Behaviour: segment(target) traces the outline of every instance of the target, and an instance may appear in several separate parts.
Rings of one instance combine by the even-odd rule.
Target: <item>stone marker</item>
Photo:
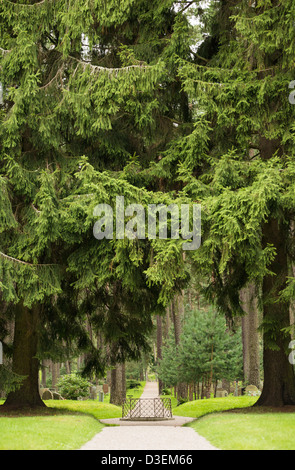
[[[256,394],[260,393],[258,388],[254,385],[248,385],[245,390],[245,393],[248,394],[248,393],[252,394]]]
[[[216,398],[222,397],[226,397],[228,396],[228,392],[226,390],[218,389],[216,392]]]
[[[96,386],[92,386],[91,388],[90,386],[90,399],[95,400],[97,399],[97,388]]]
[[[41,396],[42,400],[53,400],[53,393],[48,389],[45,389],[41,390],[42,395]]]

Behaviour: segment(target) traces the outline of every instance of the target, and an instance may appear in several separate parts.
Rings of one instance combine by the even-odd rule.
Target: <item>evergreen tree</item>
[[[179,360],[178,349],[175,343],[174,332],[172,327],[169,332],[169,335],[166,339],[162,349],[162,357],[159,361],[157,367],[157,372],[159,377],[162,381],[165,387],[174,387],[177,385],[179,378],[179,374],[178,372],[181,365]]]
[[[218,380],[226,379],[230,381],[239,379],[242,375],[242,354],[241,331],[232,332],[228,331],[225,319],[212,308],[208,310],[193,310],[186,316],[180,340],[179,346],[174,345],[171,336],[163,349],[163,358],[160,362],[159,375],[167,386],[173,386],[179,382],[192,383],[196,384],[202,382],[206,390],[207,397],[210,398],[210,393],[211,385]]]
[[[113,205],[118,195],[125,197],[127,203],[169,202],[159,193],[160,183],[155,185],[152,176],[138,175],[139,165],[146,167],[165,146],[170,137],[178,132],[172,122],[188,109],[181,86],[174,78],[176,68],[170,57],[174,49],[182,56],[182,41],[179,37],[172,0],[147,2],[133,0],[104,2],[43,0],[38,2],[4,0],[0,5],[1,27],[0,81],[2,89],[0,135],[1,142],[0,171],[1,200],[0,211],[0,278],[1,300],[8,307],[3,310],[4,319],[8,309],[15,318],[15,334],[13,350],[14,373],[27,377],[19,391],[9,394],[6,404],[21,406],[43,406],[38,390],[38,372],[41,347],[48,341],[78,339],[78,347],[88,351],[87,371],[101,372],[106,363],[137,357],[145,345],[144,335],[151,327],[150,315],[157,312],[158,286],[146,285],[146,272],[150,267],[152,247],[144,242],[124,240],[99,242],[93,238],[94,209],[99,202]],[[106,360],[93,346],[84,324],[86,310],[94,325],[103,330],[107,341],[112,342],[111,357]],[[165,58],[169,64],[169,71],[164,66]],[[173,279],[184,275],[180,272]],[[158,191],[153,198],[152,190]]]
[[[201,249],[191,255],[197,267],[208,278],[202,284],[208,297],[230,318],[243,313],[239,299],[239,291],[250,282],[256,285],[257,296],[262,291],[260,300],[263,312],[262,324],[264,352],[264,388],[257,405],[281,406],[295,403],[295,381],[293,368],[288,359],[290,338],[290,322],[289,315],[290,301],[294,293],[292,280],[288,285],[289,267],[294,258],[292,226],[294,218],[294,108],[288,100],[289,84],[293,80],[294,2],[286,0],[283,4],[275,0],[249,2],[224,0],[212,3],[211,7],[201,14],[206,36],[199,45],[194,60],[178,59],[179,74],[193,111],[193,126],[187,136],[177,139],[166,153],[157,168],[158,175],[171,174],[171,179],[181,181],[183,192],[194,200],[202,201],[203,244]]]

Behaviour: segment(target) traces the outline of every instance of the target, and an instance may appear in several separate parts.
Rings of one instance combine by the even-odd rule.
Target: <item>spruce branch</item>
[[[51,264],[34,264],[23,261],[5,254],[2,252],[0,252],[0,256],[11,261],[24,265],[32,267],[42,267],[55,266],[57,265]]]
[[[63,65],[57,72],[53,78],[47,83],[44,85],[40,87],[39,86],[39,90],[45,89],[46,88],[50,86],[58,77],[62,77],[62,74],[64,70],[64,69]]]
[[[194,56],[196,58],[205,62],[205,63],[209,63],[210,62],[209,59],[207,59],[201,56],[198,53],[194,52],[191,48],[190,50],[191,52]]]
[[[11,52],[11,50],[7,50],[2,48],[3,47],[0,47],[0,51],[3,55],[7,54]]]
[[[106,72],[110,74],[117,73],[123,71],[129,71],[132,69],[140,69],[142,70],[147,69],[151,69],[154,67],[152,66],[139,64],[141,65],[132,65],[119,68],[111,68],[94,65],[88,62],[85,62],[79,59],[72,56],[69,57],[83,66],[84,70],[88,67],[92,68],[93,73],[95,71],[101,72],[100,71]]]
[[[185,5],[182,9],[177,12],[179,14],[181,14],[192,6],[195,2],[195,0],[188,2],[187,5]],[[180,3],[182,3],[181,1]]]
[[[14,2],[10,0],[2,0],[14,6],[27,7],[31,7],[40,6],[46,3],[47,2],[51,2],[55,0],[42,0],[36,3],[31,4],[27,4]]]
[[[33,209],[36,213],[41,214],[41,211],[36,208],[32,203],[31,205]]]

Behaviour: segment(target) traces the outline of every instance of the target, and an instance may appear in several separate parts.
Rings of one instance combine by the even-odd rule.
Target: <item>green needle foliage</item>
[[[230,318],[242,314],[238,293],[249,282],[255,283],[263,308],[264,356],[265,387],[259,403],[277,406],[295,403],[295,380],[288,353],[292,283],[287,283],[294,256],[292,228],[294,220],[294,107],[288,102],[289,84],[293,79],[294,6],[291,0],[281,3],[276,0],[249,2],[242,0],[213,2],[205,10],[197,0],[191,13],[202,22],[198,27],[190,26],[186,16],[189,4],[155,0],[98,1],[64,0],[19,1],[3,0],[0,4],[0,79],[3,97],[0,109],[0,233],[0,286],[4,317],[15,308],[21,324],[34,320],[29,331],[39,330],[42,324],[46,325],[53,341],[73,337],[90,353],[89,370],[102,370],[107,361],[138,356],[140,347],[145,348],[144,334],[151,330],[151,313],[159,313],[176,292],[184,287],[192,270],[197,272],[200,286],[210,300]],[[117,195],[125,197],[125,203],[140,203],[145,207],[150,203],[202,203],[202,248],[183,257],[181,240],[158,241],[120,240],[98,242],[93,236],[95,205],[102,203],[114,204]],[[108,345],[109,358],[99,357],[85,328],[86,315],[94,326],[101,329]],[[14,369],[20,375],[27,375],[27,365]],[[18,351],[19,344],[14,347],[16,357],[25,357],[28,353]]]
[[[186,97],[175,77],[177,68],[171,58],[175,52],[187,59],[188,47],[180,32],[188,28],[186,20],[177,17],[171,0],[150,2],[129,0],[123,2],[79,1],[17,1],[3,0],[0,4],[0,79],[3,97],[0,108],[0,223],[0,289],[3,323],[0,339],[5,341],[5,322],[14,317],[17,331],[12,353],[15,372],[28,377],[19,394],[10,396],[7,402],[38,404],[36,375],[37,367],[31,373],[31,364],[38,358],[61,354],[76,348],[87,353],[86,373],[104,374],[105,366],[128,358],[135,359],[148,348],[147,334],[153,329],[151,315],[162,310],[164,301],[184,274],[180,269],[160,298],[162,283],[146,282],[155,247],[144,241],[119,240],[98,242],[93,236],[94,208],[101,203],[115,204],[116,196],[124,196],[126,204],[168,202],[174,199],[173,193],[162,194],[161,183],[139,171],[148,168],[177,130],[173,124],[174,120],[180,120],[186,111]],[[102,335],[103,346],[99,351],[85,328],[86,321]],[[22,342],[25,327],[35,337],[31,347]]]
[[[158,371],[160,379],[168,386],[176,386],[176,384],[182,382],[195,384],[203,382],[205,387],[210,377],[210,384],[215,383],[219,380],[224,379],[231,381],[241,378],[242,372],[242,352],[241,331],[233,332],[228,331],[225,319],[217,312],[211,309],[209,311],[193,310],[186,316],[183,327],[179,346],[175,346],[175,340],[172,330],[163,350],[162,359],[159,365]]]
[[[295,382],[293,369],[288,360],[288,345],[290,341],[290,325],[289,312],[293,289],[287,278],[292,275],[291,267],[294,262],[293,237],[294,213],[294,108],[288,100],[290,83],[294,78],[294,60],[293,56],[294,30],[292,22],[294,3],[288,0],[282,4],[276,1],[257,2],[233,1],[212,2],[208,10],[200,14],[206,36],[197,49],[195,60],[177,59],[179,77],[192,109],[192,128],[188,135],[179,137],[172,143],[158,166],[162,175],[181,182],[184,194],[202,202],[203,243],[201,249],[191,254],[196,270],[203,273],[201,285],[209,299],[231,318],[242,313],[239,296],[240,290],[250,282],[255,284],[263,311],[262,329],[264,336],[264,390],[258,404],[277,406],[295,403]]]

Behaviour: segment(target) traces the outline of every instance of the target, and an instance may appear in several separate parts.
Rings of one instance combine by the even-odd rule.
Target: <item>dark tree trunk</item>
[[[264,333],[264,354],[263,358],[264,372],[264,385],[262,393],[257,403],[258,406],[267,406],[280,407],[286,405],[295,405],[295,379],[293,367],[289,361],[289,354],[288,347],[291,340],[291,336],[282,330],[290,326],[290,304],[279,298],[279,294],[286,286],[286,282],[288,274],[288,262],[286,248],[288,229],[276,220],[272,219],[269,223],[265,224],[263,233],[265,245],[268,243],[272,244],[276,247],[277,255],[269,270],[276,275],[269,274],[265,276],[263,283],[264,313],[263,311]]]
[[[125,365],[123,364],[118,364],[116,367],[111,370],[111,384],[110,403],[115,405],[120,406],[122,405],[126,397],[126,390],[125,369]]]
[[[264,384],[262,393],[257,403],[257,406],[265,406],[280,407],[286,405],[295,405],[295,377],[293,367],[289,361],[289,354],[288,347],[291,340],[291,336],[282,330],[290,326],[290,302],[284,302],[279,296],[283,289],[285,289],[289,272],[288,253],[287,255],[288,238],[290,235],[290,226],[282,221],[281,222],[276,214],[275,218],[271,218],[263,227],[263,246],[271,245],[275,247],[276,251],[276,257],[268,268],[272,274],[268,274],[264,277],[263,284],[263,338],[264,346],[263,356],[264,378]],[[260,146],[261,158],[268,161],[276,152],[281,153],[280,143],[273,140],[269,140],[264,137],[260,137]]]
[[[172,307],[168,305],[166,309],[165,324],[164,336],[166,340],[169,336],[170,326],[171,324],[170,311],[172,308]]]
[[[43,388],[46,388],[47,372],[47,360],[43,360],[42,363],[42,376],[41,383]]]
[[[246,314],[242,319],[243,345],[244,369],[244,379],[247,384],[254,385],[258,388],[260,388],[260,364],[259,341],[259,335],[258,330],[259,324],[257,295],[255,289],[255,285],[251,284],[241,291],[241,296],[242,306]]]
[[[59,364],[52,361],[51,360],[52,366],[52,389],[56,391],[57,391],[57,384],[59,377]]]
[[[39,391],[39,361],[36,356],[38,349],[38,336],[39,314],[38,306],[34,306],[30,309],[21,303],[16,306],[15,321],[14,343],[13,348],[13,372],[21,376],[25,377],[20,388],[15,391],[10,392],[5,402],[4,407],[11,407],[19,409],[28,407],[33,408],[46,406],[41,399]]]

